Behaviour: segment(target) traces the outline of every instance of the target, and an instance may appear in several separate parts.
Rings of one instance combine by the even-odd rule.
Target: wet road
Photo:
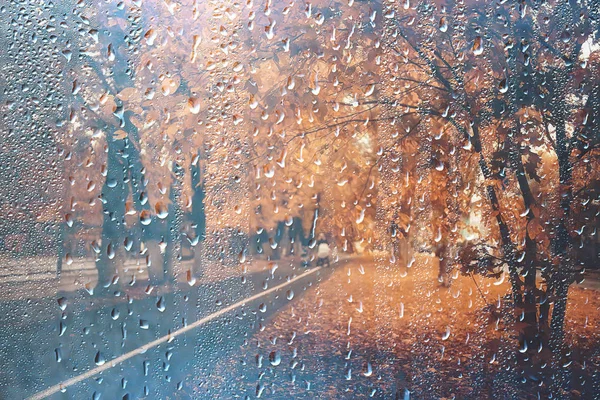
[[[193,371],[209,369],[217,363],[236,362],[231,359],[231,352],[243,344],[283,306],[300,298],[305,291],[327,277],[330,270],[315,270],[298,267],[296,263],[282,263],[277,270],[257,272],[248,276],[245,282],[239,277],[193,287],[181,287],[170,293],[153,292],[148,295],[139,287],[140,295],[123,296],[113,299],[71,298],[67,294],[61,304],[55,299],[23,300],[20,304],[5,302],[1,305],[4,322],[0,330],[0,398],[13,399],[29,398],[49,388],[57,389],[60,384],[73,383],[63,390],[42,398],[59,399],[184,398],[211,397],[209,392],[199,395],[197,384],[191,378]],[[229,307],[228,311],[211,319],[176,337],[174,332]],[[96,368],[105,370],[74,383],[67,380],[79,377]],[[135,349],[163,337],[164,341],[144,352]],[[132,351],[137,353],[113,367],[111,360]]]

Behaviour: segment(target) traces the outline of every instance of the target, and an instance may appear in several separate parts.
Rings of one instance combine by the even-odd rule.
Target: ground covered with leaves
[[[434,259],[420,254],[410,269],[394,267],[386,260],[352,260],[339,264],[317,284],[307,288],[302,296],[297,296],[270,320],[257,321],[258,328],[231,358],[229,362],[194,371],[192,379],[198,395],[211,395],[226,398],[319,398],[480,399],[484,398],[515,399],[547,398],[551,375],[549,368],[550,349],[525,347],[519,339],[519,319],[508,305],[509,286],[504,281],[455,274],[450,288],[443,287],[437,280],[437,266]],[[563,367],[569,371],[572,385],[568,398],[592,398],[598,379],[600,328],[600,299],[597,291],[574,285],[570,291],[568,319],[566,323],[567,351]]]

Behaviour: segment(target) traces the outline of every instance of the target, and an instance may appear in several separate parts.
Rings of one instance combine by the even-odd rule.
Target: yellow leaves
[[[410,215],[409,215],[405,213],[399,212],[396,218],[396,223],[405,230],[410,226],[411,219]]]
[[[349,60],[348,65],[350,67],[356,66],[356,65],[364,63],[367,59],[367,51],[364,47],[359,45],[360,46],[356,46],[356,48],[352,49],[352,52],[347,54],[347,60]]]
[[[280,75],[279,67],[276,62],[272,59],[267,59],[255,67],[255,71],[254,78],[257,83],[260,90],[268,90],[275,86],[282,77]]]
[[[122,90],[122,91],[117,94],[117,97],[123,101],[127,102],[131,101],[138,102],[142,99],[137,88],[131,87],[129,87]]]
[[[318,60],[315,64],[313,68],[313,71],[319,75],[321,77],[326,77],[330,74],[329,73],[331,67],[330,66],[327,62],[323,60]]]
[[[121,140],[126,138],[129,135],[123,130],[118,130],[113,133],[113,138],[117,140]]]
[[[48,204],[50,205],[41,205],[36,215],[37,221],[57,221],[60,217],[60,213],[57,205]],[[14,211],[7,206],[8,210],[2,214],[5,215],[14,215]]]
[[[502,181],[498,179],[492,178],[485,180],[485,186],[489,186],[493,187],[496,191],[501,192],[505,191],[504,190]]]
[[[527,232],[530,239],[536,239],[543,231],[543,229],[538,219],[536,218],[528,222],[527,228]]]
[[[105,93],[99,98],[100,102],[102,114],[106,116],[112,116],[113,113],[116,109],[116,104],[114,100],[114,96],[107,93]]]
[[[133,112],[138,114],[143,111],[140,105],[142,97],[140,92],[137,88],[133,87],[129,87],[124,89],[115,96],[127,104],[127,107]]]
[[[160,117],[158,111],[152,110],[147,113],[146,117],[144,122],[143,129],[147,129],[151,127],[158,122],[158,120]]]
[[[169,138],[175,139],[180,128],[178,125],[179,124],[172,124],[168,126],[165,132],[167,134]]]
[[[143,129],[144,124],[142,120],[137,116],[136,115],[132,115],[130,118],[131,123],[139,130]]]

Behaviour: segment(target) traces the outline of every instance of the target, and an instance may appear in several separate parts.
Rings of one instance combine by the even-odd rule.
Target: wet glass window
[[[239,0],[2,0],[0,8],[0,399],[594,399],[600,392],[600,4],[595,0]]]

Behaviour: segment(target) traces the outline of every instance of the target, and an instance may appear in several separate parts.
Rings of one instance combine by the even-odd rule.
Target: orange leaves
[[[527,232],[530,239],[536,239],[543,231],[543,229],[539,221],[540,220],[536,218],[528,222],[527,228]]]
[[[118,98],[126,102],[135,101],[139,102],[141,99],[141,97],[138,89],[134,87],[129,87],[120,91],[117,95]]]
[[[164,96],[168,96],[176,92],[179,87],[180,83],[180,79],[179,76],[175,76],[171,77],[164,77],[164,78],[161,83],[161,91]]]
[[[259,92],[266,89],[270,89],[278,85],[281,79],[279,65],[272,59],[268,59],[255,66],[255,71],[253,77],[257,84]]]
[[[113,138],[119,140],[125,139],[128,136],[126,132],[122,130],[118,130],[113,133]]]
[[[114,100],[114,96],[109,94],[107,91],[100,96],[99,100],[102,112],[105,116],[111,116],[112,114],[116,109],[116,104]]]

